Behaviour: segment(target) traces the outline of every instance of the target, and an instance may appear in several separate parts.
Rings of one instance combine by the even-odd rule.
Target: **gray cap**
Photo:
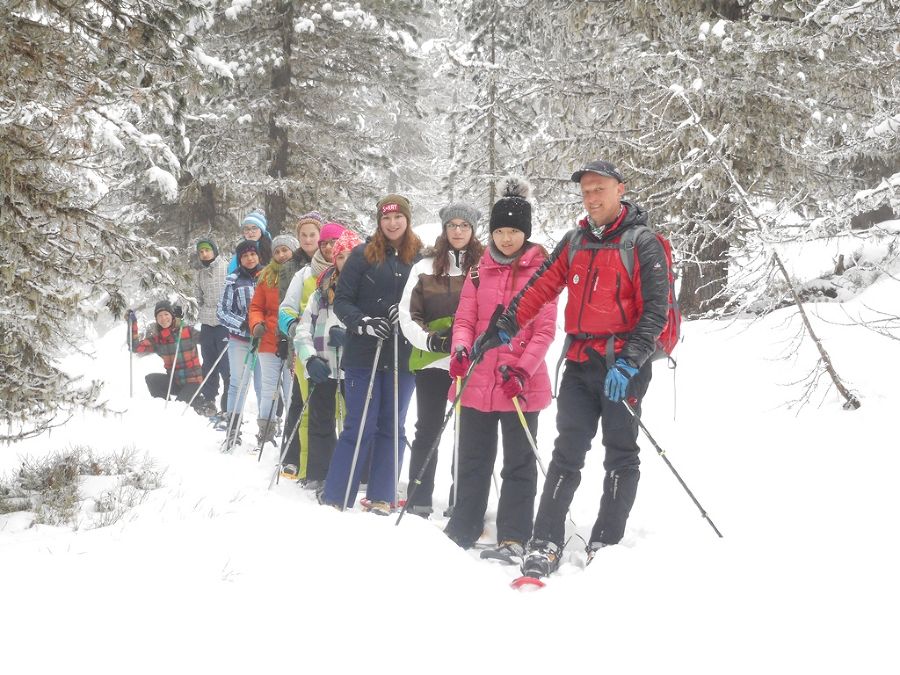
[[[591,173],[616,179],[620,183],[625,183],[624,178],[622,174],[612,163],[598,159],[585,164],[582,168],[572,174],[571,180],[576,183],[580,181],[584,174]]]
[[[446,228],[448,222],[455,218],[458,218],[470,224],[474,230],[481,216],[480,212],[473,206],[465,202],[454,202],[440,209],[439,214],[443,228]]]

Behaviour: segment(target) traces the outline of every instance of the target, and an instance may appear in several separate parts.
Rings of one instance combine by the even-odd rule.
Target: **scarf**
[[[498,249],[496,247],[492,240],[489,245],[489,251],[493,260],[499,264],[504,265],[512,265],[516,260],[522,256],[527,249],[532,245],[527,240],[520,249],[511,256],[506,256]]]
[[[321,250],[317,250],[310,263],[313,275],[317,278],[331,265],[324,257]]]
[[[273,288],[278,287],[279,275],[283,265],[277,262],[273,259],[261,272],[258,281],[263,283],[268,286]]]

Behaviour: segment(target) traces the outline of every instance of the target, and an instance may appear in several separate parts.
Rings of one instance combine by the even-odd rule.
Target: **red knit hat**
[[[340,254],[346,251],[351,251],[362,243],[358,234],[349,229],[345,229],[333,247],[332,252],[332,260],[336,259]]]

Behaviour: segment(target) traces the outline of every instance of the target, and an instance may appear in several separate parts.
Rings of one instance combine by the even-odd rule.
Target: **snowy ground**
[[[898,663],[897,515],[900,511],[896,430],[900,344],[847,323],[840,305],[824,304],[810,309],[839,371],[864,403],[858,411],[845,412],[824,379],[810,406],[789,409],[816,357],[807,340],[795,356],[783,358],[800,323],[791,309],[755,322],[686,323],[676,379],[660,363],[645,406],[645,423],[724,535],[719,540],[645,438],[641,487],[623,545],[606,550],[583,572],[575,542],[560,573],[540,593],[518,594],[507,587],[513,572],[457,548],[442,535],[439,522],[408,517],[396,528],[394,519],[321,507],[290,481],[267,491],[274,455],[269,449],[260,464],[246,451],[227,457],[218,452],[220,435],[179,404],[148,399],[142,375],[162,368],[156,356],[135,361],[135,396],[128,397],[128,357],[120,326],[96,340],[97,361],[73,355],[66,368],[106,379],[106,396],[120,415],[78,417],[46,436],[0,449],[0,474],[14,471],[25,455],[40,455],[78,442],[109,453],[131,444],[166,468],[163,486],[113,526],[97,529],[33,526],[27,514],[0,515],[0,662],[7,673],[42,673],[77,665],[77,672],[291,672],[325,666],[329,672],[486,672],[495,667],[532,672],[692,673],[897,673]],[[590,458],[572,513],[581,535],[588,535],[599,500],[601,455]],[[900,314],[896,281],[888,279],[869,289],[846,308],[853,315],[864,304]],[[539,446],[547,463],[554,438],[553,407],[540,416]],[[438,500],[447,495],[451,438],[447,433],[440,458]]]

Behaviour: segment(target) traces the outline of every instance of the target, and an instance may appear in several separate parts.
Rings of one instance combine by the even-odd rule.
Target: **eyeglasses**
[[[319,240],[318,245],[319,249],[324,249],[330,246],[333,247],[337,240],[338,239],[328,239],[326,240]]]
[[[462,222],[460,223],[450,223],[447,225],[447,229],[455,229],[463,231],[470,230],[472,226],[466,222]]]
[[[256,226],[252,225],[242,226],[242,232],[245,233],[253,233],[251,232],[259,231],[260,228]]]

